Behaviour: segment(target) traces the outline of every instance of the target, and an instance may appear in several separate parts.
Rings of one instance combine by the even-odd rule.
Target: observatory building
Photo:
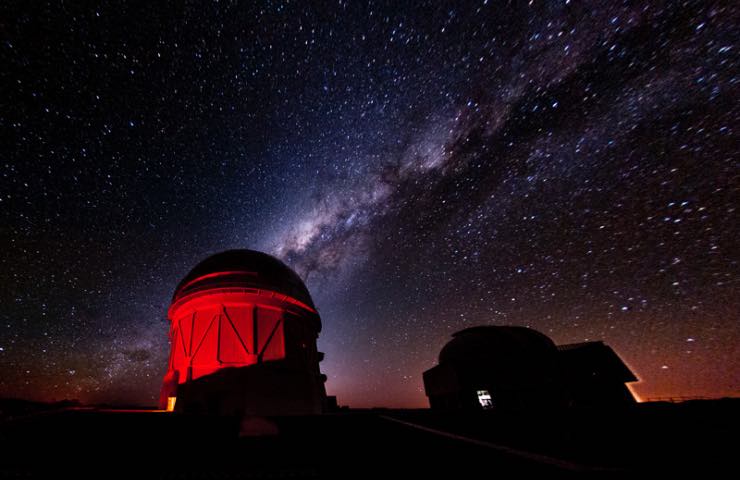
[[[281,261],[267,254],[250,250],[230,250],[208,257],[192,269],[176,287],[168,313],[171,351],[160,397],[160,408],[184,412],[230,415],[280,415],[321,413],[326,406],[325,377],[318,368],[324,354],[317,351],[316,341],[321,328],[321,321],[306,287],[298,275]]]
[[[551,407],[589,407],[622,406],[634,403],[634,398],[625,384],[638,380],[611,348],[600,341],[558,346],[547,336],[533,329],[511,326],[477,326],[455,333],[439,354],[439,364],[423,373],[424,388],[432,409],[447,410],[519,409]]]

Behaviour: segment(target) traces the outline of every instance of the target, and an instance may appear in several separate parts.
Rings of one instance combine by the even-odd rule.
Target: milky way
[[[602,339],[612,346],[642,379],[632,390],[641,397],[736,395],[740,390],[737,216],[738,192],[738,8],[729,2],[639,3],[616,7],[612,2],[523,2],[513,5],[483,0],[474,4],[331,3],[309,9],[292,3],[83,8],[52,5],[2,6],[2,173],[0,180],[1,257],[0,395],[147,404],[156,400],[168,353],[165,312],[175,285],[202,257],[229,248],[257,248],[282,258],[305,278],[324,323],[320,339],[329,393],[352,406],[424,406],[421,372],[435,364],[438,351],[456,330],[479,324],[526,325],[550,335],[558,344]]]

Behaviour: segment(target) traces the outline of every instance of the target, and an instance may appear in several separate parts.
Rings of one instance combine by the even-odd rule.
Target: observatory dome
[[[321,320],[306,286],[298,275],[281,261],[265,253],[246,249],[224,251],[206,258],[195,266],[176,287],[167,313],[169,321],[170,356],[160,396],[160,409],[188,412],[209,412],[221,415],[269,415],[321,413],[326,405],[325,377],[318,366],[324,355],[318,351],[316,343],[321,327]]]
[[[545,335],[535,330],[523,327],[509,326],[477,326],[454,333],[453,338],[444,346],[439,355],[439,363],[465,363],[471,361],[498,364],[510,364],[512,360],[532,362],[543,361],[557,354],[557,348],[551,339]]]
[[[625,383],[638,380],[611,348],[599,341],[557,346],[549,337],[533,329],[517,326],[488,326],[471,327],[456,333],[439,353],[439,364],[423,372],[424,388],[432,409],[471,411],[491,409],[516,409],[585,406],[624,406],[634,404],[634,398]]]
[[[313,302],[305,285],[299,276],[289,267],[273,256],[257,251],[245,249],[225,251],[211,256],[198,263],[184,278],[177,286],[172,299],[173,303],[189,295],[200,291],[228,287],[242,287],[268,290],[286,295],[306,305],[315,310]]]

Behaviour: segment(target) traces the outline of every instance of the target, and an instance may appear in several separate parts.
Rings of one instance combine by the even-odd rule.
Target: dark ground
[[[555,477],[560,478],[581,477],[618,478],[695,473],[710,478],[734,471],[731,455],[737,455],[740,403],[737,399],[666,404],[642,404],[624,412],[555,411],[524,415],[512,413],[483,412],[469,415],[444,415],[425,410],[355,410],[315,417],[284,417],[272,419],[279,429],[279,436],[239,438],[239,423],[235,419],[194,417],[156,412],[65,409],[10,416],[6,410],[0,429],[0,476],[7,478],[78,478],[82,477],[171,478],[356,478],[360,477],[465,478]],[[466,437],[474,442],[435,433],[429,429]]]

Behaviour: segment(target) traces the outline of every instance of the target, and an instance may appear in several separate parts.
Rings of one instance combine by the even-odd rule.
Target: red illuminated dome
[[[193,268],[176,287],[169,310],[171,354],[160,400],[161,407],[183,411],[207,411],[215,413],[260,414],[320,413],[325,402],[324,377],[319,370],[319,363],[323,356],[316,348],[316,341],[321,328],[321,321],[306,287],[298,275],[281,261],[267,254],[251,250],[231,250],[208,257]]]
[[[196,292],[216,287],[245,286],[269,290],[287,295],[314,310],[314,305],[306,287],[298,275],[281,261],[267,254],[253,250],[242,249],[227,251],[213,255],[202,261],[192,269],[178,285],[173,296],[173,304],[179,299]]]

